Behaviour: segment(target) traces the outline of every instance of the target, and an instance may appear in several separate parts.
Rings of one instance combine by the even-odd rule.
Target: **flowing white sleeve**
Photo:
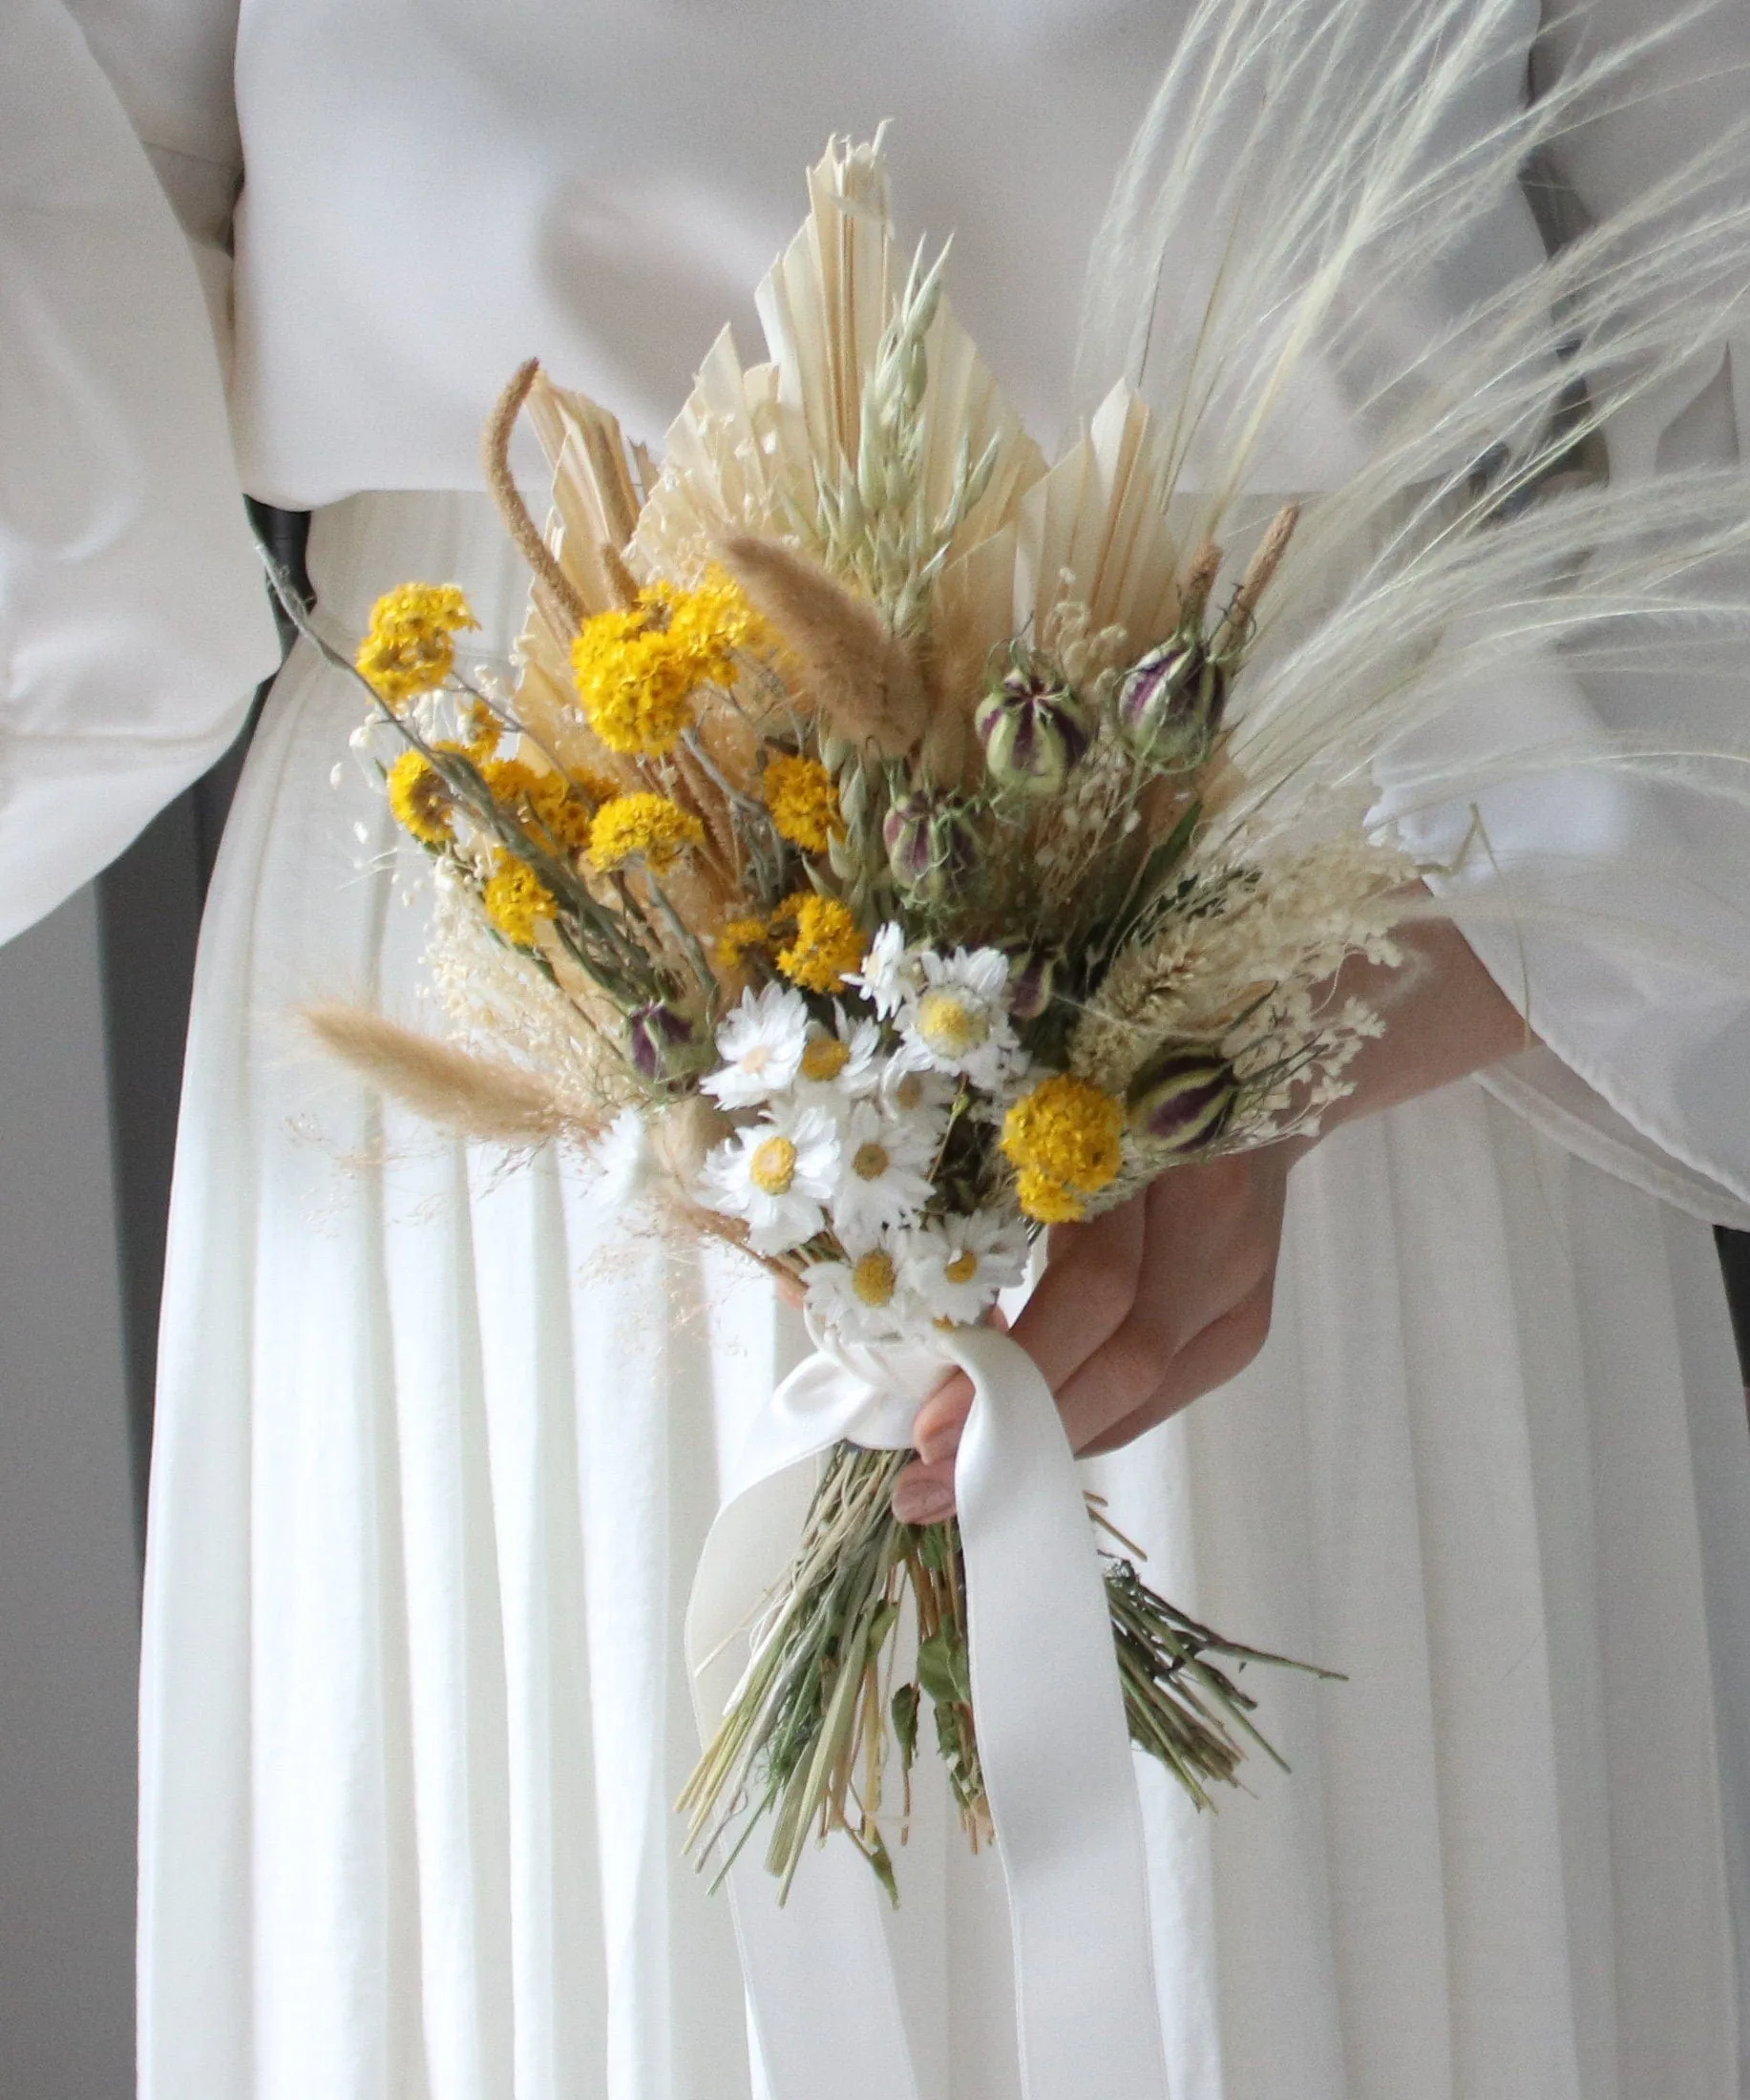
[[[32,924],[119,851],[158,808],[220,754],[240,726],[252,688],[276,663],[277,643],[238,490],[211,315],[225,311],[224,263],[218,233],[237,181],[169,92],[158,92],[142,41],[110,36],[116,57],[133,65],[127,108],[94,53],[118,25],[96,20],[88,38],[59,0],[12,0],[0,90],[0,940]],[[156,170],[132,119],[157,97]],[[191,231],[206,233],[204,273],[167,198],[168,181]],[[186,27],[160,41],[168,57],[188,41]]]
[[[1750,809],[1718,796],[1634,776],[1601,763],[1543,770],[1537,753],[1627,739],[1750,757],[1750,668],[1739,638],[1703,666],[1689,653],[1663,668],[1651,652],[1617,670],[1578,676],[1548,658],[1463,696],[1437,732],[1456,765],[1477,745],[1531,755],[1520,780],[1410,820],[1411,840],[1423,859],[1452,870],[1432,879],[1480,956],[1547,1046],[1494,1069],[1484,1083],[1571,1147],[1686,1209],[1722,1224],[1750,1225]],[[1563,146],[1560,170],[1584,210],[1602,216],[1646,192],[1744,114],[1750,63],[1750,10],[1717,6],[1645,60],[1620,108],[1577,131]],[[1621,483],[1677,468],[1741,460],[1740,433],[1750,432],[1750,334],[1699,344],[1687,368],[1613,421],[1608,435],[1612,479]],[[1651,21],[1643,0],[1606,0],[1554,15],[1550,41],[1557,57],[1577,39],[1619,40]],[[1746,789],[1750,766],[1713,763],[1696,770]],[[1750,603],[1750,573],[1718,579]]]

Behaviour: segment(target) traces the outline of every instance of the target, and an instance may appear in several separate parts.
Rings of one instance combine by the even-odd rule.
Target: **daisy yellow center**
[[[793,1181],[797,1159],[796,1145],[788,1138],[778,1135],[765,1140],[754,1151],[749,1166],[749,1176],[755,1186],[767,1195],[776,1197],[788,1193]]]
[[[896,1282],[895,1266],[892,1257],[884,1250],[877,1249],[863,1254],[854,1266],[852,1283],[855,1296],[868,1307],[878,1308],[890,1303],[895,1293]]]
[[[917,1008],[917,1031],[931,1050],[941,1056],[959,1059],[985,1042],[990,1033],[989,1016],[982,1006],[951,990],[938,988],[924,995]]]
[[[770,1063],[773,1053],[770,1043],[759,1042],[749,1047],[738,1060],[739,1069],[748,1076],[756,1078],[765,1072]]]
[[[943,1273],[948,1283],[959,1286],[970,1283],[975,1279],[980,1266],[978,1256],[970,1250],[961,1250],[945,1265]]]
[[[895,1090],[895,1100],[901,1110],[908,1113],[914,1111],[921,1104],[925,1092],[922,1077],[914,1071],[905,1075],[898,1082]]]
[[[850,1047],[838,1038],[821,1035],[811,1039],[804,1051],[800,1068],[803,1077],[812,1082],[826,1083],[838,1077],[850,1060]]]
[[[887,1173],[891,1163],[888,1151],[877,1143],[871,1141],[859,1145],[853,1157],[853,1169],[857,1177],[867,1182],[878,1180]]]

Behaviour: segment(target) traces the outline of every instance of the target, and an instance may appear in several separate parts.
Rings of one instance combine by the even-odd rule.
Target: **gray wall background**
[[[90,888],[0,953],[0,2093],[7,2100],[120,2100],[133,2090],[134,1749],[138,1587],[126,1349],[104,1024],[99,911]]]

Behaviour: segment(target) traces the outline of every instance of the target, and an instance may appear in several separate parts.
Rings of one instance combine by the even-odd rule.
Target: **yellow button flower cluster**
[[[1121,1168],[1125,1108],[1121,1099],[1066,1073],[1047,1079],[1006,1111],[1001,1147],[1018,1170],[1018,1197],[1024,1214],[1046,1224],[1072,1222],[1085,1214],[1086,1198],[1110,1184]]]
[[[418,694],[440,687],[453,667],[455,631],[478,627],[464,593],[457,586],[407,583],[380,598],[373,608],[369,629],[354,660],[359,672],[390,708],[397,708]]]
[[[686,849],[704,846],[706,834],[699,817],[664,796],[647,791],[621,795],[603,804],[589,826],[588,857],[598,872],[608,872],[640,856],[653,873],[664,873]]]
[[[849,908],[838,899],[804,892],[787,898],[777,916],[795,925],[794,937],[776,954],[777,967],[796,985],[827,995],[843,991],[847,976],[860,967],[867,946]]]
[[[640,591],[636,604],[598,614],[583,624],[572,645],[572,667],[579,694],[591,727],[609,748],[626,754],[660,756],[671,750],[692,720],[689,698],[702,684],[733,684],[738,652],[760,646],[766,638],[762,624],[737,585],[720,572],[710,572],[701,585],[690,590],[660,579]]]
[[[808,757],[781,754],[769,761],[762,779],[763,793],[779,835],[809,851],[825,852],[833,835],[842,829],[837,789],[825,766]]]

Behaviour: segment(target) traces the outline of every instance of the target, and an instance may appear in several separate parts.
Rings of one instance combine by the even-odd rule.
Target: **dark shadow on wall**
[[[114,1164],[124,1302],[131,1456],[137,1542],[143,1552],[145,1503],[151,1446],[158,1330],[177,1118],[200,915],[228,810],[271,679],[256,692],[244,726],[220,762],[157,817],[98,880]],[[306,563],[309,515],[249,503],[256,534],[308,598]],[[284,647],[289,648],[292,631],[276,605]]]

